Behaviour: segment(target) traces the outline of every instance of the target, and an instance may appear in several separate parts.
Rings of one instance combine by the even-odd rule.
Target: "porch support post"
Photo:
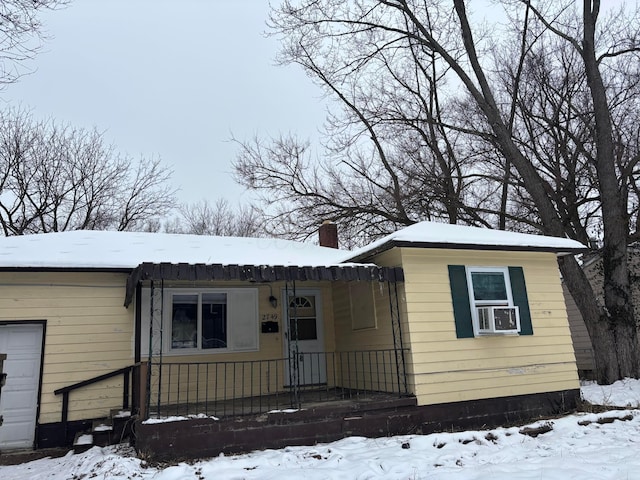
[[[393,281],[393,289],[392,282],[387,282],[388,286],[390,310],[394,345],[394,349],[398,390],[399,395],[407,394],[408,390],[406,373],[404,348],[398,298],[397,283]]]
[[[142,395],[142,387],[140,375],[142,332],[142,290],[141,283],[137,282],[135,292],[135,317],[134,340],[134,367],[131,373],[131,413],[138,416],[145,405]]]
[[[291,400],[292,408],[300,408],[301,406],[299,389],[300,385],[299,360],[297,314],[297,306],[295,301],[293,305],[293,317],[295,321],[291,323],[291,310],[290,306],[291,302],[289,295],[289,285],[287,281],[285,288],[285,317],[284,321],[287,322],[288,330],[287,346],[289,367],[289,379],[291,391]],[[296,298],[296,288],[295,279],[292,282],[292,298]]]
[[[126,370],[123,375],[124,379],[123,380],[123,410],[128,410],[130,405],[129,400],[130,378],[130,370]]]
[[[148,356],[146,376],[146,385],[145,406],[144,410],[145,414],[145,419],[149,418],[151,399],[151,374],[152,368],[153,346],[153,337],[154,331],[153,327],[154,319],[154,307],[153,309],[155,290],[155,283],[153,278],[150,283],[149,313],[149,337]]]
[[[63,428],[65,442],[68,441],[67,437],[68,433],[68,417],[69,395],[69,391],[65,391],[63,394],[62,407],[62,416],[61,420]]]
[[[156,407],[154,411],[157,416],[161,415],[162,374],[163,352],[163,329],[164,287],[164,280],[160,279],[159,289],[153,279],[151,280],[150,291],[150,304],[149,341],[149,358],[147,376],[147,419],[151,412],[150,408],[152,395],[156,395],[155,403]]]

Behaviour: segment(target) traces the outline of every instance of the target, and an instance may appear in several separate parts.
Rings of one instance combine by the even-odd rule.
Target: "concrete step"
[[[79,432],[75,437],[73,445],[73,449],[75,453],[81,453],[86,451],[95,445],[100,446],[106,446],[120,443],[125,439],[131,437],[132,427],[132,417],[130,411],[122,410],[113,410],[107,418],[95,420],[92,424],[91,431]]]
[[[94,445],[105,446],[112,444],[113,430],[113,426],[110,419],[94,421],[91,432],[92,432],[93,440]]]
[[[89,433],[84,432],[80,432],[75,435],[73,446],[73,450],[76,454],[85,452],[94,446],[93,435]]]
[[[132,429],[132,419],[131,412],[127,410],[112,410],[110,415],[111,423],[113,427],[112,439],[112,443],[121,443],[123,440],[131,437]]]

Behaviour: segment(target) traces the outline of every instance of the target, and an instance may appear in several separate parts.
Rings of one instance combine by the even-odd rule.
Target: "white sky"
[[[315,138],[324,118],[326,103],[320,99],[321,92],[298,66],[276,67],[273,62],[279,46],[276,38],[264,36],[269,9],[268,0],[73,0],[67,8],[44,14],[42,20],[50,37],[41,53],[28,66],[36,71],[0,92],[0,103],[32,109],[36,117],[52,117],[59,121],[86,128],[97,127],[118,150],[136,157],[158,155],[174,170],[173,185],[180,189],[179,201],[193,202],[205,198],[213,201],[223,196],[233,204],[251,199],[231,178],[231,165],[238,148],[229,141],[232,134],[239,139],[293,132],[304,138]]]
[[[78,127],[97,127],[116,148],[135,157],[157,155],[174,170],[174,184],[181,189],[178,200],[191,202],[206,198],[212,200],[225,196],[233,204],[250,198],[231,178],[231,163],[238,149],[229,141],[231,134],[240,139],[292,131],[303,137],[315,136],[324,118],[324,107],[319,97],[321,93],[299,67],[275,67],[274,59],[279,47],[277,39],[263,37],[269,8],[267,0],[73,0],[70,7],[41,16],[49,37],[43,52],[28,66],[37,70],[0,93],[0,99],[9,105],[31,108],[37,117],[51,117]]]

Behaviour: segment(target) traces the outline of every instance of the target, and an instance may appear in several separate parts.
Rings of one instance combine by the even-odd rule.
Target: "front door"
[[[327,359],[324,350],[324,333],[322,315],[322,299],[320,291],[316,289],[299,289],[294,293],[290,291],[284,294],[285,299],[284,303],[285,355],[286,360],[285,385],[321,385],[326,383]]]
[[[6,353],[7,357],[4,363],[4,371],[7,375],[6,382],[0,393],[0,413],[3,417],[3,423],[0,427],[0,450],[24,448],[32,448],[34,441],[38,400],[42,345],[42,338],[43,328],[41,324],[10,324],[0,326],[0,353]]]

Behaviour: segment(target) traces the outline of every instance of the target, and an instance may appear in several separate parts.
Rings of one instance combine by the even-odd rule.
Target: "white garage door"
[[[7,376],[7,381],[0,394],[0,414],[5,420],[0,427],[0,450],[24,448],[32,448],[34,440],[42,347],[42,325],[15,325],[0,325],[0,353],[8,354],[3,369]]]

